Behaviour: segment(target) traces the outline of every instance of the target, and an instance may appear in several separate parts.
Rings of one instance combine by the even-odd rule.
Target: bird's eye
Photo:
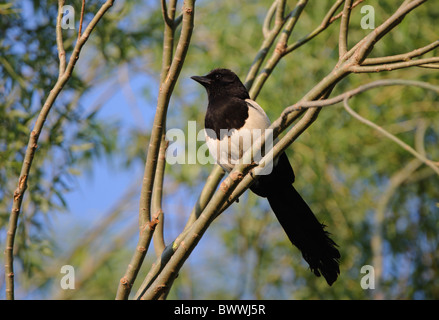
[[[215,77],[216,79],[220,79],[221,78],[221,74],[216,74]]]

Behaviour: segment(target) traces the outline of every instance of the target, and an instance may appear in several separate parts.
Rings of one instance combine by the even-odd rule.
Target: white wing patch
[[[250,99],[246,99],[247,104],[249,107],[249,116],[246,121],[244,128],[253,129],[264,129],[268,128],[271,124],[271,123],[268,117],[262,107],[254,101]]]

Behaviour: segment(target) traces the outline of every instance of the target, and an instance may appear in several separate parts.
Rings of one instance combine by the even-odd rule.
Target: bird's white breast
[[[223,135],[221,140],[212,138],[212,132],[208,135],[205,129],[206,140],[210,153],[217,163],[227,171],[231,171],[235,164],[239,163],[243,155],[260,136],[264,134],[266,129],[270,126],[271,122],[265,112],[254,100],[246,99],[249,110],[248,111],[248,117],[245,122],[244,126],[237,130],[233,129],[227,132],[227,129],[221,129],[228,133]]]

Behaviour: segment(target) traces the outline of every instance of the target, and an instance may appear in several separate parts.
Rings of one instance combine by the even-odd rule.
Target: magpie
[[[321,274],[330,286],[334,283],[340,273],[339,266],[340,254],[334,241],[329,237],[329,233],[323,228],[327,227],[319,222],[307,204],[292,185],[295,180],[294,172],[285,153],[282,153],[274,162],[270,174],[259,175],[255,182],[250,186],[250,190],[260,197],[267,198],[273,211],[291,242],[300,250],[304,259],[309,265],[312,272],[319,278]],[[204,76],[192,76],[191,78],[201,84],[206,89],[208,97],[208,104],[205,119],[205,129],[206,141],[209,151],[216,161],[220,165],[229,173],[237,162],[252,144],[238,143],[231,138],[236,134],[267,129],[271,123],[265,112],[255,101],[251,99],[246,88],[235,73],[228,69],[217,68]],[[243,139],[248,139],[249,135],[243,134]]]

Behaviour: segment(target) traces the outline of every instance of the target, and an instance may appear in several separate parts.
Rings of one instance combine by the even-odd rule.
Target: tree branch
[[[160,148],[158,161],[156,170],[156,174],[154,184],[152,203],[152,211],[155,215],[152,220],[157,223],[153,236],[154,248],[157,256],[160,256],[165,247],[163,228],[164,226],[164,214],[162,209],[163,187],[164,174],[166,161],[166,150],[168,146],[168,141],[165,140],[165,135],[163,132],[162,139],[160,144]]]
[[[425,156],[418,152],[398,138],[374,123],[369,120],[362,117],[359,114],[352,110],[348,104],[348,98],[343,99],[343,104],[347,112],[353,116],[354,118],[378,131],[410,153],[415,157],[421,161],[432,169],[439,175],[439,162],[435,162],[425,157]]]
[[[268,37],[271,32],[272,34],[273,29],[270,30],[270,25],[274,16],[274,14],[278,9],[279,8],[278,5],[281,1],[277,0],[274,0],[268,11],[263,23],[262,30],[262,31],[264,38],[267,38]]]
[[[245,86],[250,90],[253,86],[256,76],[259,71],[261,66],[274,42],[277,36],[278,36],[286,22],[286,19],[276,19],[274,27],[269,31],[267,25],[271,20],[273,15],[277,12],[284,12],[285,6],[285,1],[280,1],[276,0],[270,8],[265,20],[263,29],[264,39],[258,52],[250,68],[246,78],[244,82]],[[298,4],[297,4],[296,8],[290,13],[291,16],[293,12],[297,12]]]
[[[439,39],[430,44],[421,48],[416,49],[408,53],[376,58],[368,58],[363,61],[362,66],[373,65],[385,64],[390,63],[407,61],[420,56],[424,54],[433,50],[439,46]]]
[[[410,67],[415,66],[421,66],[439,62],[439,57],[432,57],[430,58],[426,58],[394,63],[365,66],[361,65],[355,65],[350,68],[351,71],[355,73],[370,73],[386,71],[391,71]]]
[[[426,68],[431,69],[439,69],[439,64],[427,63],[429,64],[426,64],[418,65],[418,67]]]
[[[166,0],[161,0],[162,15],[165,23],[169,28],[173,28],[174,22],[174,17],[169,15],[167,7]],[[171,11],[175,13],[176,1],[172,1],[171,6],[171,8],[174,8]]]
[[[439,93],[439,87],[426,82],[397,79],[385,79],[381,80],[378,80],[361,86],[355,89],[350,90],[334,97],[333,98],[316,101],[302,101],[295,104],[286,108],[282,113],[282,117],[286,117],[290,113],[294,111],[298,111],[304,108],[308,108],[325,107],[333,105],[343,101],[368,90],[380,87],[389,86],[401,85],[418,87],[433,91]]]
[[[428,0],[416,0],[411,2],[406,1],[398,8],[394,14],[385,21],[372,32],[367,36],[357,43],[350,51],[345,54],[345,60],[349,59],[353,56],[353,60],[350,60],[350,63],[354,64],[361,64],[367,57],[372,50],[374,46],[374,44],[387,34],[397,25],[403,20],[406,15],[416,8]]]
[[[278,24],[278,28],[273,29],[273,38],[267,38],[257,56],[252,66],[245,82],[246,87],[249,88],[249,94],[251,98],[255,100],[265,82],[277,64],[284,55],[288,44],[288,40],[299,18],[308,2],[308,0],[300,0],[294,9],[289,15],[289,16],[285,21],[283,25]],[[274,44],[274,39],[283,27],[283,29],[276,44],[275,48],[270,58],[265,65],[263,69],[256,78],[254,78],[267,54],[269,48]]]
[[[59,74],[58,79],[62,76],[65,71],[66,65],[66,54],[63,43],[62,30],[61,24],[63,13],[63,9],[62,9],[65,3],[65,0],[59,0],[58,3],[58,13],[56,27],[56,37],[57,47],[59,59]]]
[[[285,51],[285,55],[295,50],[309,41],[318,35],[328,27],[333,22],[338,19],[341,15],[334,16],[335,13],[344,1],[345,0],[337,0],[330,9],[323,19],[320,25],[307,35],[303,37],[287,47]]]
[[[342,60],[344,56],[347,52],[348,40],[348,33],[349,23],[352,6],[352,0],[346,0],[345,3],[342,13],[340,26],[339,39],[339,59]]]
[[[81,12],[80,17],[79,27],[78,34],[78,40],[80,39],[82,31],[83,24],[83,20],[85,7],[85,0],[82,0]]]

